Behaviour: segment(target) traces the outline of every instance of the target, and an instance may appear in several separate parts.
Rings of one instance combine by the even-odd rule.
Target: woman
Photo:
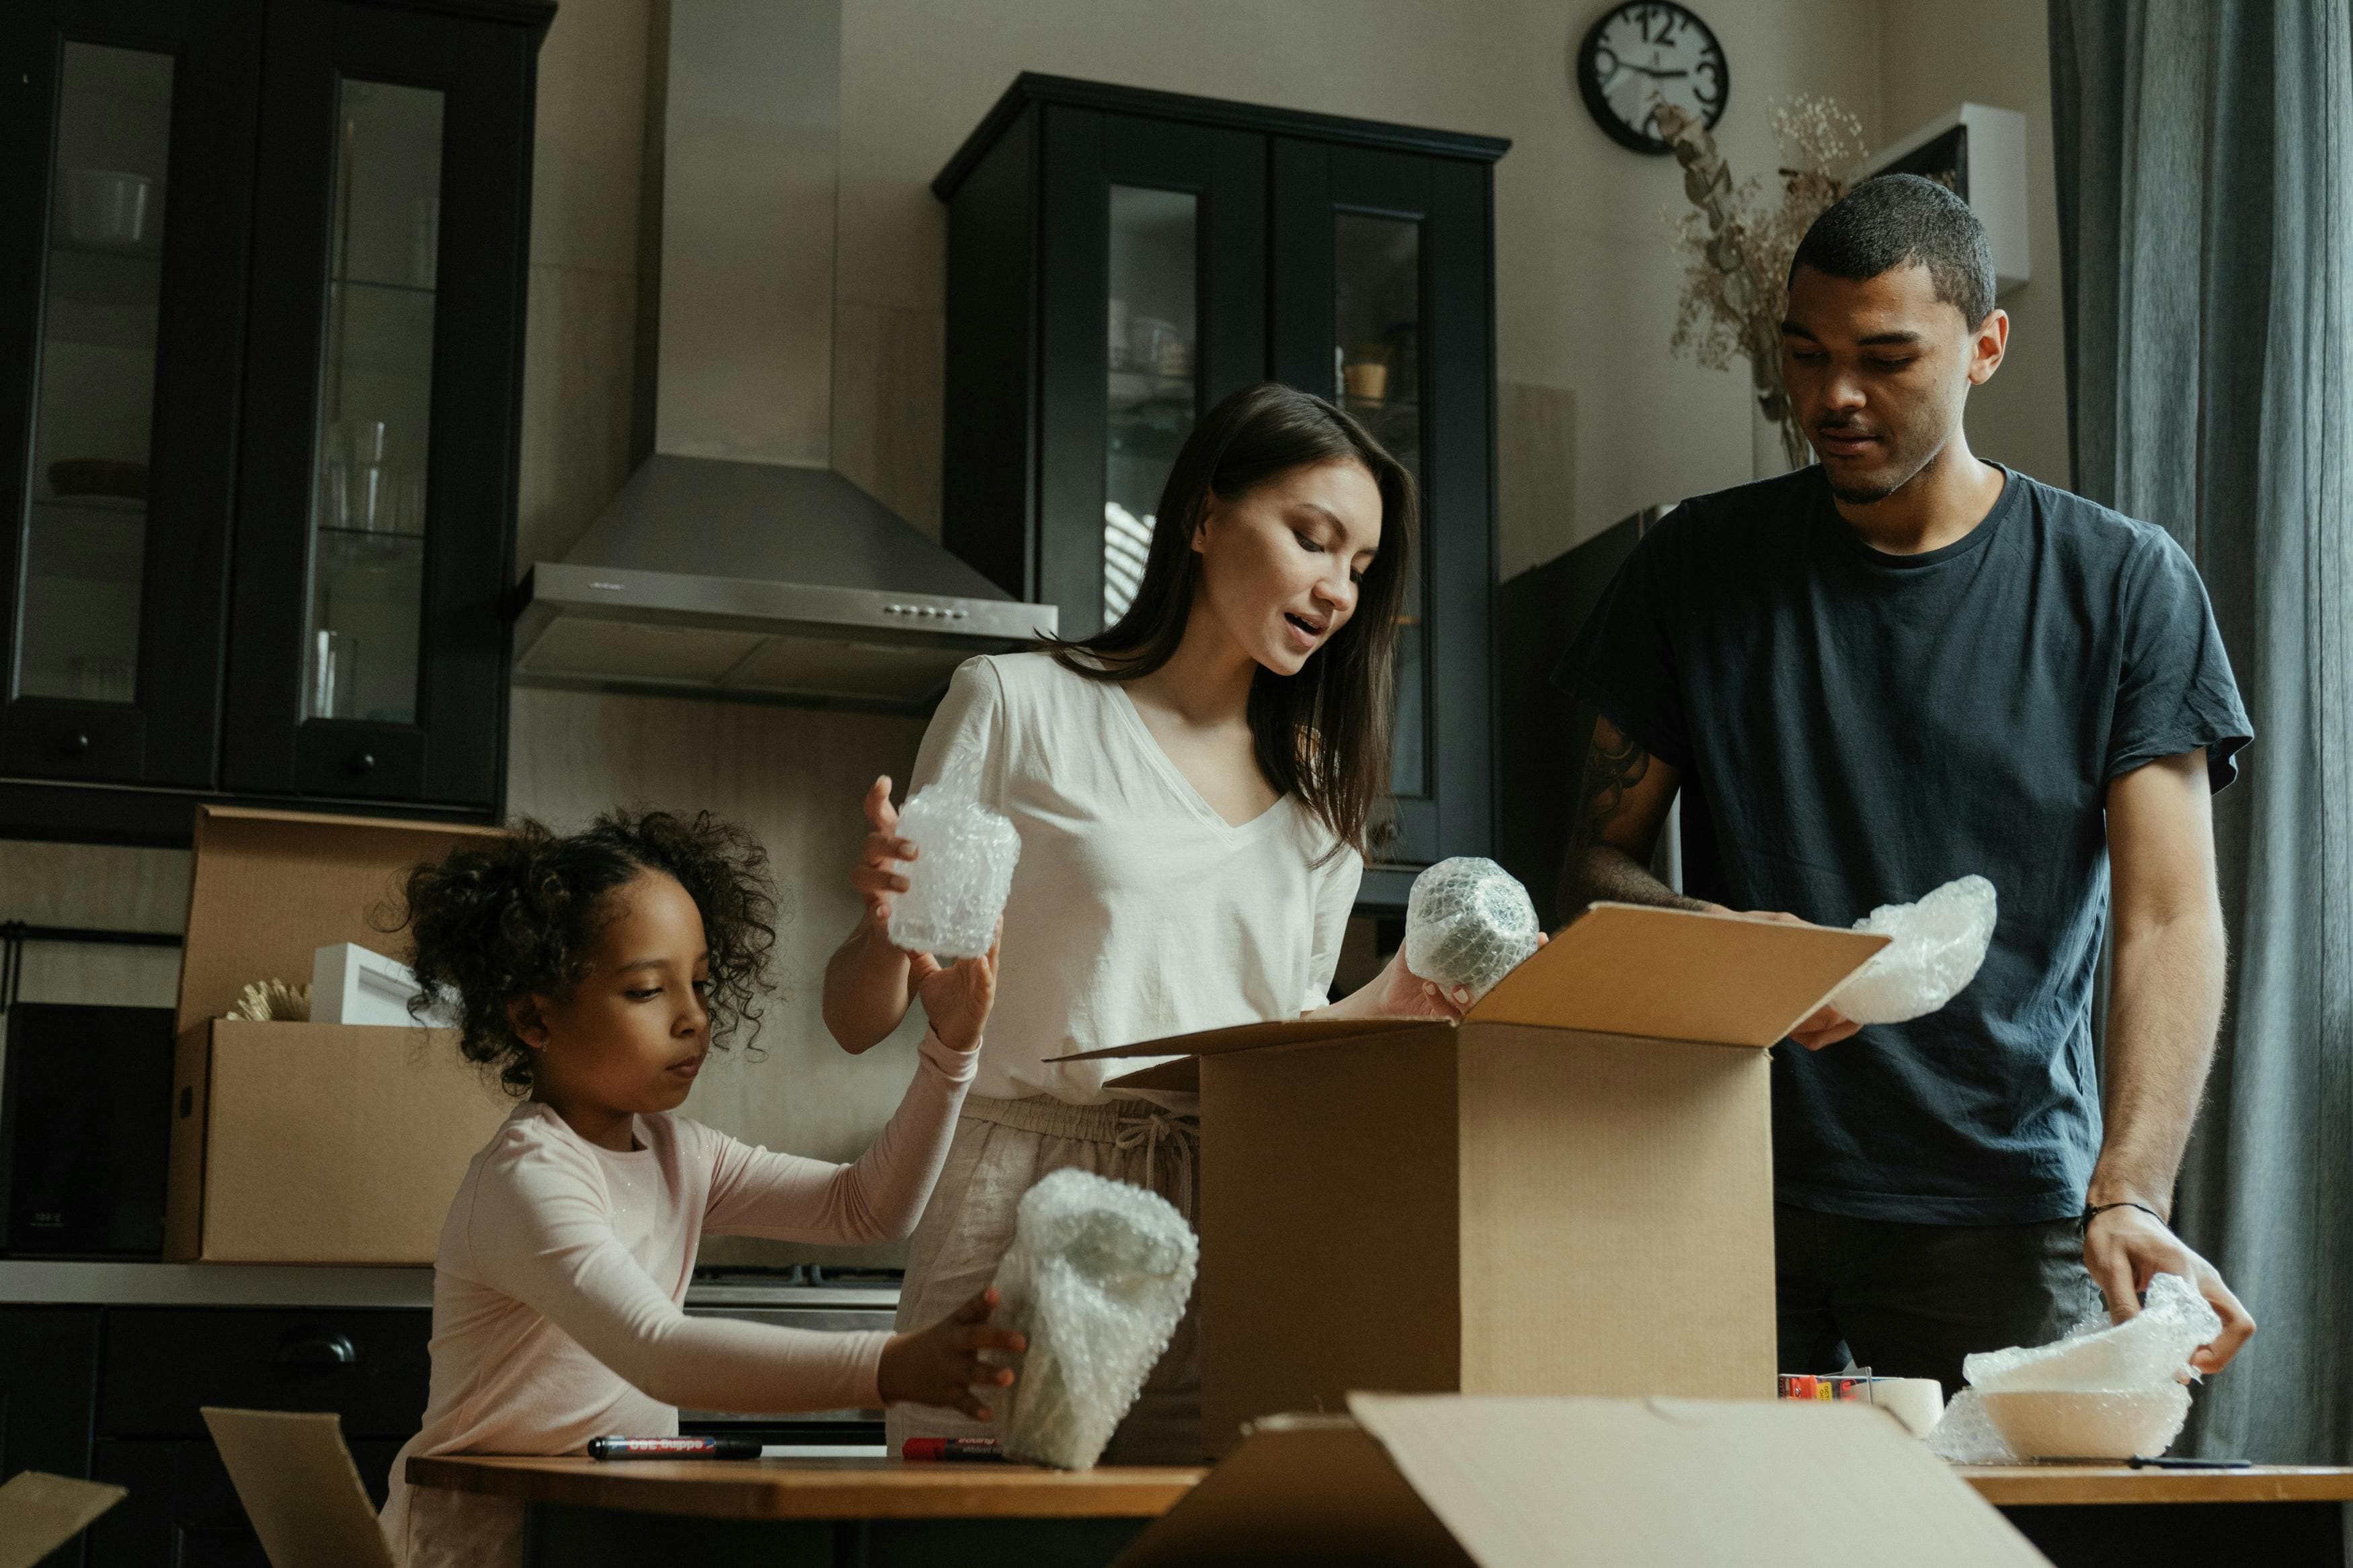
[[[1004,919],[997,1017],[938,1185],[913,1237],[899,1310],[902,1326],[934,1320],[987,1285],[1011,1238],[1018,1198],[1048,1171],[1072,1164],[1156,1189],[1191,1216],[1198,1130],[1190,1095],[1122,1093],[1104,1081],[1149,1061],[1049,1063],[1074,1052],[1314,1011],[1336,1016],[1452,1015],[1459,1007],[1394,960],[1373,983],[1335,1005],[1327,994],[1362,870],[1367,832],[1388,789],[1393,645],[1416,521],[1412,478],[1345,412],[1296,389],[1264,384],[1229,396],[1187,437],[1164,489],[1144,579],[1129,613],[1098,637],[1035,652],[976,658],[960,668],[926,732],[910,789],[936,780],[952,753],[978,760],[982,800],[1014,821],[1022,847]],[[844,1048],[861,1052],[892,1031],[935,963],[889,943],[890,900],[923,873],[913,846],[899,838],[885,778],[867,796],[871,832],[859,876],[868,910],[827,969],[824,1016]],[[1104,1456],[1110,1463],[1191,1463],[1200,1459],[1197,1338],[1190,1312]],[[890,1413],[891,1452],[909,1436],[972,1436],[990,1428],[945,1410],[914,1407]]]

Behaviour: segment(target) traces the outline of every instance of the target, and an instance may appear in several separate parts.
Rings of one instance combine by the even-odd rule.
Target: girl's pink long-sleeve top
[[[406,1486],[404,1470],[410,1456],[457,1453],[556,1454],[575,1451],[596,1435],[670,1435],[678,1430],[678,1407],[768,1414],[878,1406],[877,1369],[888,1332],[825,1332],[687,1315],[681,1310],[703,1234],[828,1244],[866,1244],[902,1238],[913,1231],[944,1161],[978,1051],[955,1051],[926,1033],[913,1083],[881,1135],[854,1164],[835,1164],[747,1145],[680,1115],[636,1116],[634,1152],[618,1153],[587,1143],[545,1104],[522,1104],[471,1163],[441,1232],[436,1260],[430,1390],[422,1429],[395,1458],[382,1522],[396,1560],[413,1568],[518,1563],[521,1509],[510,1500]]]

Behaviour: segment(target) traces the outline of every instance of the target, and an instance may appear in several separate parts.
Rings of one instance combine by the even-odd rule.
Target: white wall
[[[1666,353],[1681,274],[1663,241],[1662,215],[1683,206],[1677,166],[1619,148],[1591,121],[1570,77],[1570,53],[1603,5],[1494,0],[845,0],[834,461],[924,527],[936,527],[944,217],[927,184],[1013,78],[1023,69],[1508,137],[1514,144],[1496,170],[1499,370],[1508,415],[1540,426],[1504,432],[1505,456],[1530,454],[1504,474],[1505,573],[1542,560],[1641,506],[1752,478],[1745,378],[1700,369]],[[1768,101],[1797,92],[1834,94],[1878,132],[1878,6],[1862,0],[1701,0],[1726,53],[1732,96],[1718,136],[1737,171],[1769,171],[1777,161],[1768,129]]]
[[[2052,150],[2047,8],[2042,0],[1978,0],[1961,7],[1944,0],[1880,0],[1880,103],[1888,142],[1968,100],[2020,111],[2027,121],[2030,279],[2000,301],[2012,319],[2007,360],[1993,380],[1971,394],[1966,426],[1975,453],[2064,488],[2073,482],[2067,431],[2063,304]]]

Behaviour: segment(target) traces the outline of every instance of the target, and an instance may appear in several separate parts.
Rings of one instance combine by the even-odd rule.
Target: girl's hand
[[[905,1402],[956,1409],[979,1421],[992,1418],[975,1389],[1010,1386],[1015,1378],[1011,1369],[983,1363],[976,1352],[987,1349],[1018,1353],[1026,1348],[1026,1337],[1017,1331],[993,1327],[987,1321],[1000,1299],[991,1287],[927,1330],[892,1337],[883,1350],[878,1370],[878,1391],[886,1405]]]
[[[976,1047],[994,1003],[997,976],[997,947],[996,941],[984,957],[961,960],[943,970],[929,955],[920,955],[929,972],[916,975],[916,987],[934,1034],[952,1049],[966,1052]],[[1002,916],[997,928],[1001,937]]]
[[[909,890],[911,883],[901,868],[902,863],[913,863],[920,852],[917,846],[897,835],[899,814],[891,803],[892,778],[879,775],[861,802],[871,830],[863,841],[860,861],[850,878],[864,902],[864,924],[868,939],[886,944],[893,896]],[[935,960],[926,953],[909,952],[913,968],[909,982],[912,990],[940,969]]]

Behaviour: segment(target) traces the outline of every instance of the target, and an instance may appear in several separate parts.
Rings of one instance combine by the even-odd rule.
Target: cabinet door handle
[[[296,1331],[281,1342],[273,1358],[279,1365],[322,1367],[354,1364],[357,1359],[356,1349],[346,1334],[328,1330]]]
[[[364,774],[372,771],[375,765],[376,760],[373,752],[361,751],[353,754],[347,762],[348,771],[354,774]]]
[[[89,731],[74,731],[61,738],[59,748],[64,754],[74,756],[85,754],[90,750],[92,743]]]

